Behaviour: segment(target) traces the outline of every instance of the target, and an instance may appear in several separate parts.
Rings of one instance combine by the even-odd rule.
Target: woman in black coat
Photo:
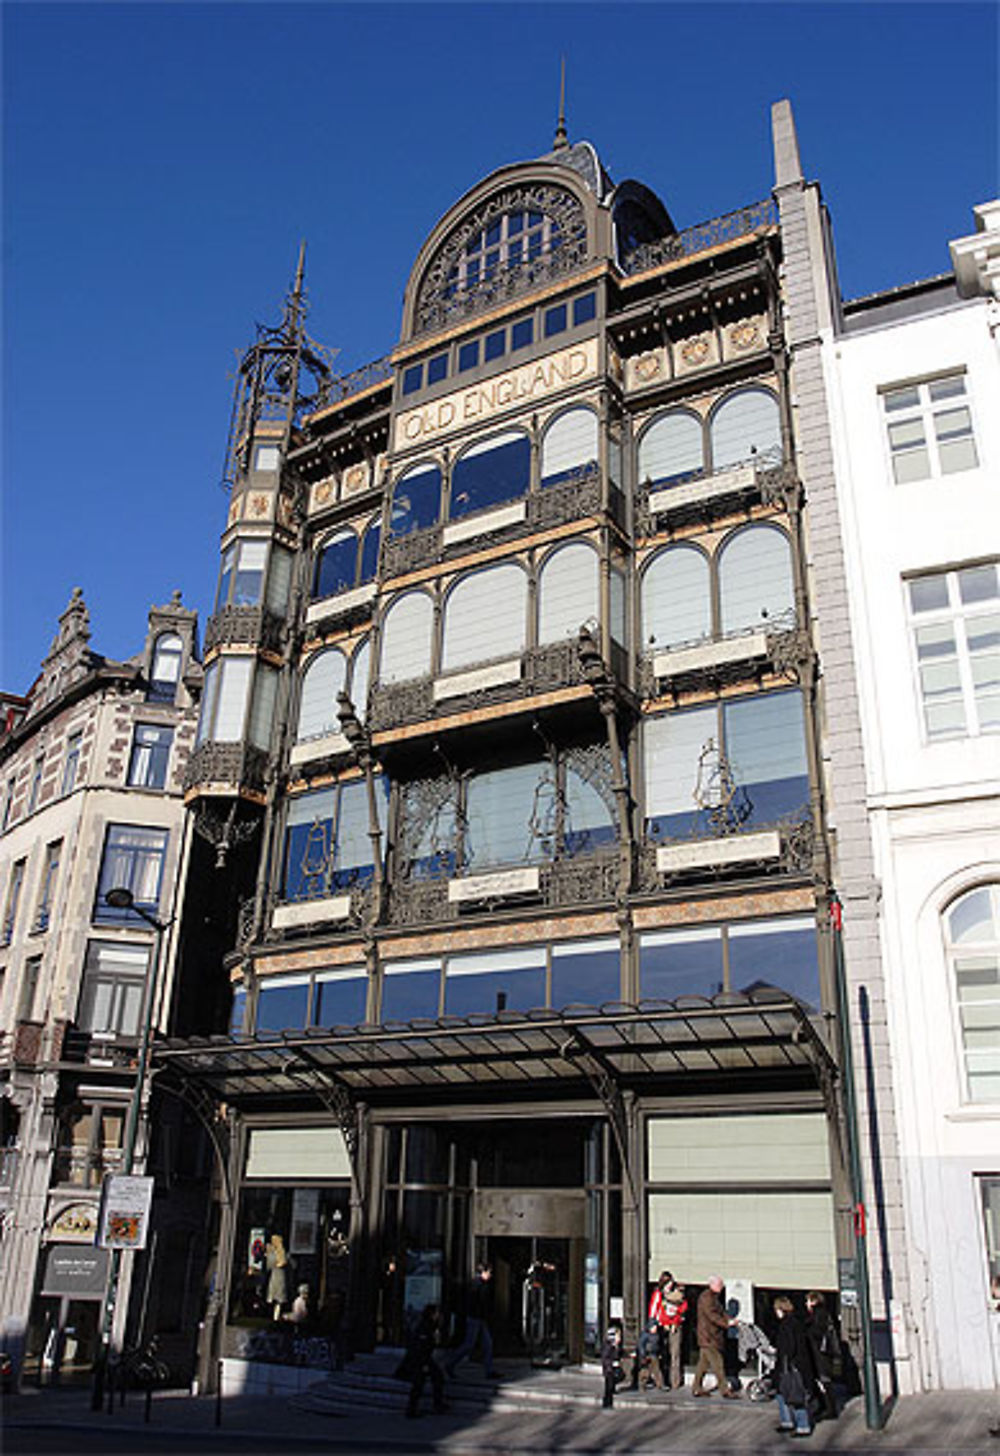
[[[836,1419],[842,1406],[845,1392],[843,1382],[843,1355],[839,1335],[822,1293],[818,1291],[810,1291],[806,1297],[806,1329],[817,1374],[817,1385],[822,1397],[824,1418]]]
[[[807,1437],[812,1434],[810,1400],[816,1376],[812,1352],[804,1325],[795,1313],[791,1300],[781,1295],[773,1303],[778,1322],[777,1337],[775,1343],[777,1354],[777,1398],[780,1419],[779,1430],[788,1432],[797,1437]]]

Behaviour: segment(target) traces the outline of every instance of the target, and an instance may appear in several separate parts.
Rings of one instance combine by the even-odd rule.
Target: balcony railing
[[[389,923],[394,926],[415,926],[457,920],[478,913],[488,913],[503,905],[536,905],[553,908],[613,903],[619,887],[620,857],[617,843],[533,866],[515,867],[463,878],[441,874],[431,877],[403,878],[389,889]]]
[[[655,892],[670,883],[722,879],[751,875],[791,874],[802,875],[812,872],[817,844],[813,821],[805,808],[801,815],[771,825],[742,827],[735,832],[713,835],[695,834],[687,838],[659,842],[647,840],[640,848],[639,887],[646,892]]]
[[[67,1030],[62,1047],[62,1059],[67,1062],[80,1063],[123,1071],[134,1071],[137,1065],[138,1042],[136,1037],[122,1037],[115,1033],[102,1033],[83,1031],[73,1028]]]
[[[221,786],[228,791],[244,787],[263,794],[268,763],[268,755],[265,751],[240,742],[232,743],[205,742],[196,749],[189,760],[184,777],[184,790],[211,785]]]
[[[276,653],[281,651],[285,629],[285,620],[262,606],[230,605],[222,608],[208,620],[205,635],[205,651],[221,645],[254,645]]]
[[[766,199],[738,210],[690,227],[674,235],[641,245],[628,255],[621,265],[623,273],[630,276],[673,262],[691,258],[702,252],[742,238],[748,238],[778,225],[778,215],[776,206],[772,199]]]
[[[740,682],[766,671],[786,677],[791,681],[802,681],[802,669],[814,654],[807,632],[797,628],[792,611],[762,623],[761,627],[726,636],[702,640],[644,653],[639,668],[640,689],[644,697],[656,697],[665,687],[674,690],[696,685],[717,688]]]
[[[369,923],[373,909],[374,889],[371,882],[367,881],[306,899],[279,902],[273,910],[265,938],[269,942],[342,932],[355,934]]]
[[[769,452],[716,472],[694,471],[663,483],[646,482],[639,485],[636,501],[636,525],[639,536],[650,536],[667,526],[711,520],[735,509],[758,503],[777,506],[790,510],[798,503],[801,487],[795,469]]]

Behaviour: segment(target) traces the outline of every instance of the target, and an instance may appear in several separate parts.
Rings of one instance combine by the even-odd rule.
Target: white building
[[[892,1303],[894,1353],[909,1388],[985,1388],[1000,1382],[1000,961],[1000,577],[1000,201],[976,208],[977,233],[950,245],[956,272],[849,303],[826,334],[825,364],[865,755],[865,787],[872,841],[907,1238],[909,1300]],[[877,1169],[869,1198],[878,1203]]]

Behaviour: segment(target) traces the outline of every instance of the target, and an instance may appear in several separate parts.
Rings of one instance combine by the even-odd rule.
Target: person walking
[[[479,1264],[466,1292],[465,1307],[465,1332],[462,1342],[446,1363],[445,1368],[449,1377],[453,1377],[461,1361],[471,1354],[478,1340],[481,1348],[485,1379],[495,1379],[493,1364],[493,1342],[491,1328],[493,1286],[492,1281],[492,1267],[488,1264]]]
[[[822,1400],[822,1419],[837,1419],[844,1402],[843,1367],[843,1354],[840,1339],[832,1316],[826,1306],[824,1295],[818,1291],[809,1291],[806,1297],[806,1319],[805,1326],[816,1372],[816,1385]]]
[[[408,1339],[404,1358],[396,1372],[397,1378],[410,1381],[410,1387],[406,1411],[406,1418],[416,1418],[419,1414],[419,1404],[425,1381],[429,1375],[431,1381],[434,1412],[443,1412],[446,1408],[444,1397],[444,1377],[434,1353],[440,1339],[441,1313],[437,1304],[429,1304],[423,1310]]]
[[[640,1333],[637,1345],[631,1383],[632,1389],[645,1390],[651,1385],[662,1390],[664,1386],[664,1380],[661,1364],[661,1352],[662,1346],[661,1327],[655,1318],[650,1318]]]
[[[647,1318],[657,1321],[661,1333],[660,1350],[661,1370],[664,1363],[669,1366],[662,1371],[671,1389],[680,1389],[684,1384],[681,1360],[683,1324],[688,1305],[683,1286],[678,1285],[669,1271],[663,1271],[651,1296]]]
[[[613,1409],[615,1388],[627,1379],[627,1374],[624,1368],[622,1334],[620,1326],[611,1324],[606,1331],[601,1353],[601,1362],[604,1381],[602,1403],[602,1409]]]
[[[810,1345],[804,1325],[787,1296],[778,1296],[774,1302],[774,1309],[778,1322],[777,1337],[775,1343],[777,1354],[777,1400],[779,1412],[779,1424],[777,1429],[798,1438],[812,1435],[812,1420],[810,1410],[810,1396],[815,1380],[815,1370]]]
[[[692,1394],[696,1397],[708,1396],[712,1393],[703,1389],[704,1376],[711,1369],[723,1398],[740,1399],[740,1393],[729,1389],[724,1367],[723,1354],[726,1331],[737,1324],[737,1320],[726,1315],[721,1302],[724,1281],[720,1275],[713,1275],[698,1299],[696,1313],[696,1333],[699,1355],[694,1374]]]

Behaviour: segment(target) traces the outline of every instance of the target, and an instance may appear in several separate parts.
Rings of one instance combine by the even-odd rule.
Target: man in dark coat
[[[397,1371],[398,1378],[409,1380],[410,1388],[406,1412],[406,1417],[413,1418],[419,1415],[419,1403],[426,1377],[430,1377],[435,1412],[445,1410],[444,1391],[444,1376],[433,1354],[440,1338],[441,1318],[439,1307],[430,1303],[424,1309],[408,1340],[404,1358]]]
[[[494,1379],[493,1360],[493,1344],[491,1328],[493,1286],[492,1281],[492,1267],[488,1264],[480,1264],[467,1290],[465,1302],[465,1335],[461,1344],[448,1361],[446,1367],[449,1376],[453,1376],[458,1366],[465,1357],[471,1354],[478,1340],[481,1348],[485,1379]]]
[[[697,1301],[696,1322],[696,1333],[699,1355],[694,1374],[692,1394],[697,1397],[707,1396],[712,1393],[703,1389],[703,1378],[710,1369],[715,1376],[718,1387],[724,1398],[739,1398],[739,1391],[730,1391],[724,1368],[723,1354],[726,1331],[738,1324],[738,1320],[726,1316],[720,1297],[725,1283],[720,1275],[713,1275]]]

